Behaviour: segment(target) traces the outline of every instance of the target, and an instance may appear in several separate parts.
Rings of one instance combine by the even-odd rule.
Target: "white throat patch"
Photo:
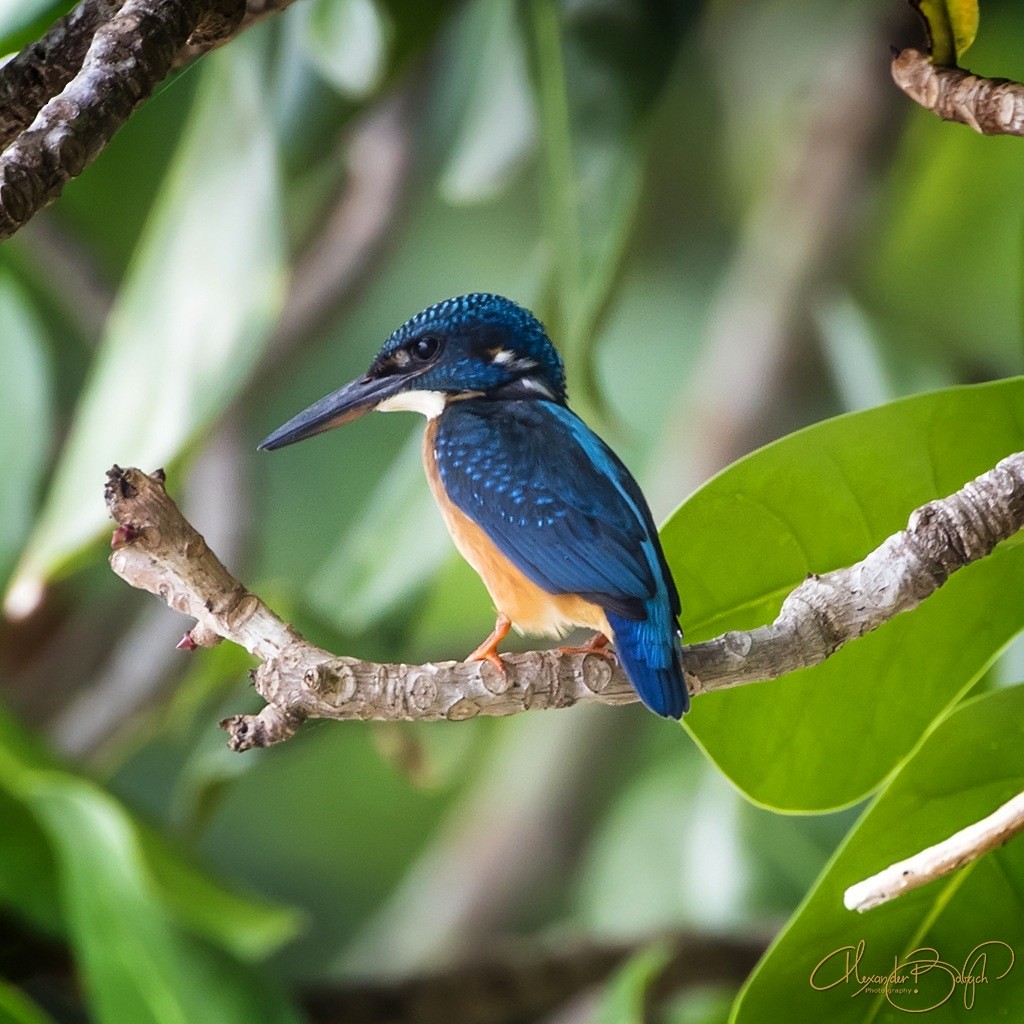
[[[418,412],[426,416],[428,420],[438,417],[444,409],[447,397],[442,391],[410,390],[390,397],[375,407],[377,411],[385,412],[406,411]]]

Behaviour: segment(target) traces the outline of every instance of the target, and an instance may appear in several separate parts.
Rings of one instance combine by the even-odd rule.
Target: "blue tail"
[[[648,607],[649,617],[642,620],[630,620],[606,610],[607,619],[612,630],[616,654],[627,676],[644,704],[654,712],[668,718],[679,719],[689,708],[690,703],[683,670],[681,638],[675,624],[663,609],[656,607]]]

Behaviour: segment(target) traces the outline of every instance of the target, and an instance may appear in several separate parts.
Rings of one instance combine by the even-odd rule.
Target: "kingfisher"
[[[513,626],[521,633],[561,637],[574,626],[592,629],[595,635],[578,650],[610,656],[609,643],[642,702],[658,715],[678,719],[689,708],[679,624],[680,602],[649,507],[636,481],[614,452],[569,408],[563,362],[538,318],[510,299],[492,293],[474,293],[442,301],[416,314],[390,335],[365,374],[309,406],[263,440],[260,450],[275,450],[338,426],[371,411],[417,411],[427,418],[422,453],[430,488],[457,549],[481,577],[498,612],[494,630],[465,660],[488,661],[505,672],[496,650]]]

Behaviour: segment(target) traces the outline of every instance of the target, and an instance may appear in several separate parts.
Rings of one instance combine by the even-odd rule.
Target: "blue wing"
[[[678,632],[679,597],[663,556],[652,517],[638,485],[616,455],[568,409],[555,403],[533,400],[498,402],[472,399],[449,404],[439,421],[434,445],[438,471],[449,498],[487,533],[496,546],[531,580],[551,594],[578,594],[606,610],[623,666],[646,704],[660,713],[678,717],[687,705]]]

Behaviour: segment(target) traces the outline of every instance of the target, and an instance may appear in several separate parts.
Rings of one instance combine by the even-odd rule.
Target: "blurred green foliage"
[[[684,731],[631,707],[448,725],[311,724],[284,747],[239,756],[226,751],[217,718],[252,706],[245,653],[225,647],[172,659],[175,616],[117,582],[104,566],[102,473],[112,463],[167,464],[171,489],[232,568],[317,643],[354,655],[405,662],[463,656],[492,626],[486,591],[448,543],[418,466],[419,423],[377,416],[273,457],[254,453],[259,437],[364,367],[388,331],[427,303],[470,290],[502,291],[540,312],[566,356],[573,402],[610,439],[658,504],[690,639],[766,622],[801,577],[853,562],[903,524],[912,507],[953,490],[1022,444],[1024,169],[1015,139],[984,139],[916,110],[887,83],[887,43],[920,40],[896,0],[837,6],[818,0],[694,3],[647,0],[536,0],[426,4],[386,0],[308,0],[168,80],[55,205],[0,250],[0,573],[10,614],[0,631],[0,1020],[151,1024],[307,1020],[302,994],[371,973],[383,981],[433,968],[472,971],[473,954],[516,940],[633,941],[639,952],[592,1001],[594,1021],[632,1024],[660,962],[655,936],[677,927],[780,936],[742,992],[698,991],[665,1007],[669,1021],[896,1019],[878,1004],[811,989],[809,973],[827,951],[863,938],[880,962],[927,942],[951,958],[990,938],[1021,948],[1017,846],[860,919],[841,908],[844,887],[980,816],[1020,788],[1019,688],[996,689],[1020,669],[1022,548],[1011,543],[957,576],[931,600],[813,670],[697,700]],[[1023,77],[1024,9],[1009,0],[990,0],[971,57],[981,71]],[[0,3],[0,51],[24,46],[70,3]],[[970,1020],[990,1021],[1019,1001],[1020,971],[980,992]],[[723,322],[742,324],[740,347],[717,352]],[[69,952],[74,971],[47,965],[54,948]],[[699,467],[724,470],[692,494]],[[826,211],[829,224],[805,224],[806,208]],[[783,342],[764,357],[776,323]]]

